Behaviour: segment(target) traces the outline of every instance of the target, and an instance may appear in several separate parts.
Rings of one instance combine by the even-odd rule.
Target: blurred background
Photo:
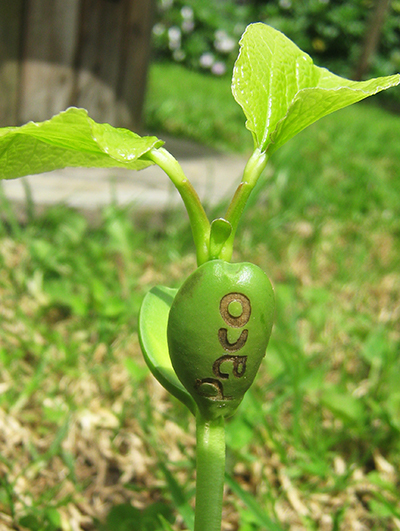
[[[225,492],[223,531],[398,531],[400,527],[400,203],[400,88],[396,88],[324,118],[299,134],[274,154],[250,199],[237,234],[234,261],[252,261],[267,272],[276,290],[277,312],[270,345],[255,382],[235,416],[227,422],[227,484]],[[156,383],[142,360],[137,333],[138,312],[144,296],[157,283],[177,288],[197,265],[187,217],[169,204],[156,220],[154,212],[136,219],[137,203],[119,205],[111,188],[97,225],[80,212],[59,203],[39,212],[25,183],[26,215],[23,224],[0,186],[0,531],[158,531],[192,529],[195,464],[195,428],[191,414]],[[71,105],[85,106],[95,120],[195,142],[198,146],[245,159],[253,147],[251,135],[244,127],[245,117],[230,93],[231,75],[241,33],[249,22],[263,21],[284,32],[320,65],[352,79],[394,74],[400,70],[400,0],[157,0],[0,0],[0,122],[3,127],[47,118]],[[229,197],[218,205],[204,205],[212,218],[223,214]],[[146,181],[146,170],[126,176],[126,182]],[[218,184],[218,175],[200,175]]]
[[[42,121],[71,105],[87,108],[94,119],[134,129],[167,127],[174,119],[165,102],[172,87],[179,90],[184,69],[204,75],[222,78],[228,85],[238,48],[238,41],[248,23],[263,21],[282,31],[313,58],[316,64],[327,67],[337,74],[354,79],[390,75],[400,70],[399,30],[400,26],[400,4],[398,0],[352,0],[348,1],[314,0],[303,1],[217,0],[20,0],[2,0],[0,7],[0,126],[15,125],[31,120]],[[393,105],[400,102],[397,91],[381,96]],[[144,107],[148,77],[151,89]]]

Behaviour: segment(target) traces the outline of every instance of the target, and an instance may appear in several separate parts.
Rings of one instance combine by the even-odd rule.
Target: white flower
[[[210,68],[213,66],[215,59],[213,54],[209,52],[207,52],[202,54],[199,60],[200,66],[205,69]]]
[[[193,20],[185,19],[182,23],[182,31],[185,33],[191,33],[193,30],[195,26],[194,22]]]
[[[220,61],[215,63],[214,63],[211,69],[211,72],[215,75],[221,76],[221,75],[225,74],[226,70],[226,64]]]
[[[180,28],[176,26],[172,26],[172,27],[168,29],[169,46],[170,50],[176,50],[180,48],[181,44],[181,32]]]
[[[173,53],[172,55],[174,60],[178,62],[180,62],[184,60],[186,56],[185,52],[181,49],[176,49]]]
[[[189,6],[183,6],[181,10],[181,15],[184,20],[193,20],[194,16],[194,14],[193,9]]]
[[[236,41],[229,36],[224,30],[217,30],[215,33],[215,38],[214,45],[215,49],[221,53],[229,53],[234,49],[236,45]]]
[[[161,8],[165,10],[166,10],[172,7],[173,5],[173,0],[161,0]]]
[[[164,24],[160,23],[156,23],[153,27],[153,29],[152,30],[154,35],[159,36],[163,35],[166,30]]]
[[[227,36],[227,34],[225,30],[216,30],[214,36],[216,40],[222,40],[226,38]]]

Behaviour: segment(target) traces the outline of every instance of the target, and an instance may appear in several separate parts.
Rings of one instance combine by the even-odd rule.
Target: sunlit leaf
[[[242,108],[247,119],[246,126],[252,133],[256,146],[270,154],[310,124],[331,113],[400,83],[400,74],[361,82],[352,81],[335,75],[323,68],[315,66],[310,56],[303,52],[290,40],[285,35],[269,26],[261,23],[249,25],[240,42],[240,52],[234,68],[232,84],[233,95]]]
[[[121,167],[138,170],[154,164],[150,161],[141,158],[154,147],[159,147],[164,143],[155,137],[141,137],[127,129],[115,128],[107,124],[98,124],[89,117],[85,109],[70,108],[47,121],[38,123],[30,122],[20,127],[8,127],[0,129],[0,179],[9,179],[69,167]]]

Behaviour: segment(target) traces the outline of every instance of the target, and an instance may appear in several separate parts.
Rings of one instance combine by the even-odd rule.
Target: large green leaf
[[[172,394],[186,405],[194,415],[196,407],[193,399],[179,380],[173,368],[169,354],[167,338],[167,327],[170,308],[176,294],[177,290],[162,286],[158,286],[151,289],[144,299],[140,310],[139,319],[139,338],[141,347],[146,363],[157,380]]]
[[[122,167],[138,170],[153,164],[150,160],[143,160],[141,157],[154,147],[160,147],[164,142],[154,137],[141,137],[127,129],[115,128],[107,124],[98,124],[89,117],[85,109],[70,108],[47,121],[38,123],[30,122],[20,127],[9,127],[0,129],[0,179],[14,178],[26,175],[44,172],[67,167]]]
[[[314,65],[312,59],[283,34],[269,26],[261,23],[248,26],[240,42],[240,52],[234,68],[232,84],[233,95],[242,108],[247,119],[246,126],[252,133],[257,147],[270,154],[303,129],[324,116],[400,83],[400,74],[361,82],[352,81],[335,75],[325,69]]]

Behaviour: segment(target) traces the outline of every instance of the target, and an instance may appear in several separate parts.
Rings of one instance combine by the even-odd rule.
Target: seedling
[[[178,290],[160,286],[153,288],[144,299],[139,317],[139,336],[144,356],[152,373],[163,386],[187,406],[196,418],[197,434],[197,473],[195,531],[220,531],[225,462],[225,419],[233,414],[253,381],[266,350],[273,323],[274,307],[273,290],[266,274],[251,263],[230,264],[237,227],[248,198],[272,154],[287,141],[310,124],[331,113],[400,83],[400,74],[361,82],[344,79],[314,65],[312,59],[281,33],[266,25],[258,23],[248,26],[240,42],[240,52],[234,68],[232,84],[233,95],[242,108],[247,119],[246,126],[253,135],[254,149],[245,168],[243,177],[224,216],[210,222],[196,193],[176,160],[163,146],[163,141],[151,136],[141,137],[129,131],[94,122],[83,109],[71,108],[45,122],[0,129],[0,177],[6,179],[67,167],[121,167],[139,170],[153,164],[159,165],[170,178],[180,193],[188,213],[196,250],[198,267]]]

